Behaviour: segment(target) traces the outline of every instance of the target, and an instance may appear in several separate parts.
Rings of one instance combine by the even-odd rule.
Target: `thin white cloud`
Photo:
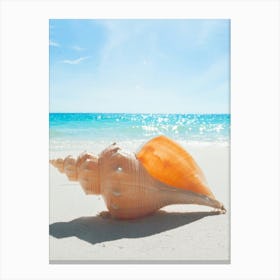
[[[81,57],[77,59],[72,60],[66,59],[68,60],[63,60],[62,63],[74,65],[81,63],[83,61],[88,59],[90,57],[88,56],[86,57]]]
[[[101,20],[99,22],[107,31],[107,41],[103,49],[101,57],[103,62],[110,60],[110,57],[114,52],[117,48],[122,47],[129,38],[129,32],[132,32],[129,30],[131,29],[124,25],[123,21]]]
[[[86,49],[79,46],[75,45],[76,46],[72,46],[72,49],[76,51],[83,51]]]
[[[49,43],[50,46],[55,47],[60,47],[60,44],[54,41],[50,40]]]

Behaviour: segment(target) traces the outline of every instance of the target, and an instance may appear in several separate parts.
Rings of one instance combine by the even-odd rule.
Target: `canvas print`
[[[49,178],[49,260],[52,263],[230,263],[230,20],[226,19],[49,19],[49,91],[50,95],[49,132],[49,155],[50,159]]]

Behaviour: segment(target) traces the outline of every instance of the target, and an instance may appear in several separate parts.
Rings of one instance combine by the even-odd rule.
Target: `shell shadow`
[[[86,217],[81,217],[68,222],[60,222],[54,223],[49,226],[49,234],[56,238],[76,237],[89,243],[93,244],[125,238],[137,238],[149,236],[185,225],[201,219],[207,216],[220,215],[216,212],[201,212],[181,213],[173,212],[171,213],[163,211],[159,211],[151,216],[135,220],[117,220],[107,217],[104,218],[104,212],[98,216]]]

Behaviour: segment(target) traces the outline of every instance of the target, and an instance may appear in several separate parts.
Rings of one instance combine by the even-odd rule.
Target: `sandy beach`
[[[58,172],[54,167],[50,166],[50,263],[67,263],[122,262],[127,263],[131,262],[138,263],[148,262],[193,263],[230,263],[230,213],[229,146],[216,144],[203,146],[185,146],[203,170],[210,186],[217,199],[223,203],[228,211],[225,215],[217,215],[208,207],[188,205],[175,205],[167,206],[151,216],[136,220],[122,221],[108,217],[105,204],[101,196],[85,195],[78,183],[68,181],[66,176]],[[52,152],[49,157],[63,156],[63,154]]]
[[[145,143],[155,137],[163,135],[179,143],[189,151],[205,173],[210,188],[216,199],[221,202],[228,211],[225,215],[218,215],[212,208],[189,205],[169,205],[153,215],[141,219],[126,221],[115,220],[108,217],[102,196],[85,195],[78,183],[69,182],[67,177],[50,166],[50,259],[52,263],[65,262],[188,262],[221,263],[229,262],[230,256],[230,198],[229,150],[231,117],[230,112],[230,19],[204,19],[152,20],[148,19],[96,20],[60,20],[52,19],[49,23],[50,27],[49,70],[50,105],[49,116],[49,143],[50,159],[71,155],[75,157],[85,151],[97,155],[115,141],[124,149],[135,153]],[[199,184],[195,183],[191,188],[200,189]],[[182,172],[173,178],[183,178]],[[139,205],[143,205],[145,198],[140,200]],[[121,192],[117,190],[115,196],[120,196]],[[122,206],[111,204],[116,209]],[[122,172],[122,166],[115,169]],[[170,163],[164,162],[165,169]],[[198,171],[194,177],[199,178]],[[175,179],[168,184],[176,183]],[[158,165],[149,160],[152,165]],[[163,200],[168,201],[170,197]]]

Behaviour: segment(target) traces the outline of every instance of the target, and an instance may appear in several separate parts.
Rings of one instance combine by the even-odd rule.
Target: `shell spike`
[[[50,160],[50,164],[57,168],[60,172],[65,173],[70,180],[79,182],[86,194],[101,194],[108,209],[112,217],[120,219],[131,219],[145,216],[152,213],[165,206],[172,204],[192,204],[208,206],[215,209],[216,214],[225,214],[226,210],[222,203],[217,200],[211,191],[208,185],[205,177],[201,169],[189,153],[182,147],[174,141],[162,135],[152,139],[145,144],[135,153],[123,150],[115,143],[103,150],[98,157],[85,152],[76,158],[69,156],[64,159],[60,158]]]

